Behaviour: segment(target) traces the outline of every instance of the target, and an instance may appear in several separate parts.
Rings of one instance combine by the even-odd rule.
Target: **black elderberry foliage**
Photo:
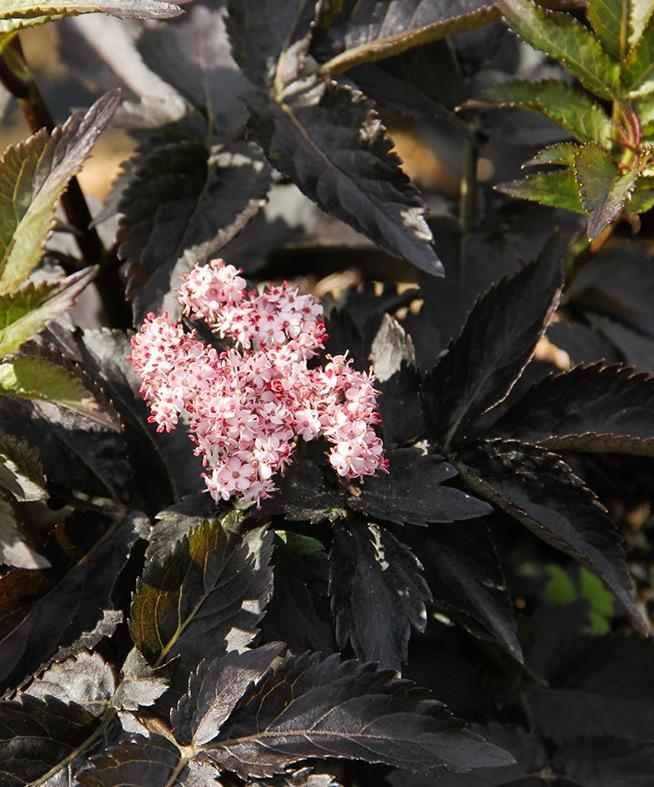
[[[497,787],[508,784],[574,787],[645,787],[654,771],[654,651],[649,637],[653,620],[654,282],[652,259],[654,3],[637,1],[431,0],[66,0],[7,0],[0,10],[0,114],[16,98],[33,134],[4,152],[0,171],[0,784],[175,785],[314,787]],[[132,335],[149,312],[167,312],[222,350],[222,339],[180,314],[175,292],[185,272],[218,256],[243,269],[251,287],[286,278],[323,299],[329,355],[348,354],[355,369],[374,373],[388,471],[353,482],[335,475],[322,442],[298,443],[292,464],[259,509],[211,501],[184,420],[170,433],[156,431],[129,359]],[[27,28],[56,22],[58,71],[74,87],[75,109],[57,126],[21,43]],[[131,135],[131,150],[104,201],[87,201],[76,177],[110,123]],[[451,176],[435,180],[401,140],[408,138]]]

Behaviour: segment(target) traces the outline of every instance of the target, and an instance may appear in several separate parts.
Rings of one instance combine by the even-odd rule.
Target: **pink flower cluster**
[[[178,297],[188,316],[206,322],[219,337],[232,340],[235,346],[221,353],[164,316],[150,315],[132,341],[133,350],[130,359],[141,380],[141,393],[151,407],[150,421],[158,424],[158,431],[172,431],[185,411],[198,455],[204,460],[206,488],[216,501],[237,496],[244,504],[259,503],[276,489],[273,477],[288,468],[298,436],[308,441],[323,436],[332,445],[327,457],[340,477],[357,478],[387,467],[382,443],[373,426],[379,422],[372,376],[354,370],[346,356],[328,357],[326,365],[309,368],[308,362],[323,347],[326,337],[320,304],[310,295],[304,295],[286,283],[248,292],[239,270],[219,260],[192,270],[186,277]]]

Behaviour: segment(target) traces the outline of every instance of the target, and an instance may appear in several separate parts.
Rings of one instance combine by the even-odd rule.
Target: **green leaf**
[[[276,535],[288,548],[294,555],[311,555],[324,549],[324,545],[318,539],[311,537],[299,534],[286,530],[277,530]]]
[[[24,343],[40,332],[48,323],[69,309],[78,295],[94,277],[96,273],[96,268],[88,268],[57,283],[43,283],[36,285],[29,285],[11,295],[0,295],[0,358],[12,354]]]
[[[522,165],[523,168],[535,166],[550,165],[562,165],[567,166],[571,165],[581,148],[577,145],[573,143],[561,142],[545,147],[529,160]]]
[[[621,175],[611,155],[595,143],[588,143],[575,158],[574,168],[584,208],[591,214],[587,229],[588,237],[592,240],[596,239],[620,214],[634,189],[638,175],[638,169],[634,167]]]
[[[102,12],[121,17],[152,18],[164,18],[176,16],[182,12],[180,6],[171,0],[36,0],[4,0],[0,10],[0,33],[6,33],[26,27],[38,25],[67,16]]]
[[[55,223],[55,208],[70,179],[79,172],[100,134],[109,123],[120,101],[120,91],[114,91],[101,97],[85,115],[74,113],[64,125],[55,129],[51,137],[43,129],[24,142],[8,148],[0,162],[0,294],[12,293],[22,284],[40,261],[45,243],[52,231]]]
[[[572,134],[581,142],[594,141],[607,149],[611,147],[612,122],[603,108],[587,94],[574,88],[562,81],[554,79],[549,79],[536,82],[522,81],[511,81],[495,85],[486,89],[483,94],[483,99],[489,99],[503,106],[529,109],[539,112]]]
[[[628,42],[630,47],[634,47],[640,40],[648,23],[654,12],[654,0],[629,0],[629,35]]]
[[[577,600],[577,592],[573,580],[567,571],[560,566],[554,564],[546,566],[546,570],[549,576],[545,589],[549,601],[557,605],[567,605],[573,603]]]
[[[648,94],[654,90],[654,15],[649,20],[642,36],[637,44],[629,53],[623,65],[622,74],[623,83],[630,97],[634,98]]]
[[[9,565],[25,569],[43,569],[51,566],[48,560],[37,553],[26,542],[20,531],[17,512],[14,506],[7,498],[0,496],[0,564]]]
[[[630,14],[632,4],[630,0],[589,0],[587,7],[587,15],[592,26],[603,46],[609,54],[618,60],[622,59],[626,53],[628,45]]]
[[[500,192],[516,198],[527,200],[551,207],[562,208],[580,214],[585,213],[581,200],[577,183],[572,170],[568,168],[560,171],[533,174],[521,180],[498,184],[495,188]]]
[[[627,207],[629,213],[636,214],[642,214],[654,207],[654,177],[645,177],[639,179]]]
[[[498,0],[497,4],[502,12],[508,25],[529,44],[557,60],[578,79],[590,91],[604,98],[610,99],[620,93],[619,65],[604,50],[599,42],[591,32],[567,13],[555,12],[544,9],[531,0]]]
[[[42,358],[22,356],[0,364],[0,395],[33,400],[43,400],[80,413],[94,420],[104,420],[96,401],[83,385],[79,377],[63,366]]]

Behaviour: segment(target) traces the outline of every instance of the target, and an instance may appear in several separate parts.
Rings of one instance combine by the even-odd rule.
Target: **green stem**
[[[460,195],[459,218],[462,231],[466,235],[474,230],[476,223],[477,197],[477,170],[479,154],[479,149],[473,134],[464,138],[464,152],[463,173],[460,188]]]
[[[107,321],[112,327],[124,327],[132,323],[124,296],[124,289],[118,273],[118,261],[115,255],[107,254],[98,232],[92,225],[92,216],[77,177],[70,179],[68,188],[61,198],[61,204],[68,221],[76,229],[75,240],[86,265],[99,265],[101,269],[96,281]],[[34,134],[44,127],[50,134],[56,126],[55,121],[27,63],[19,38],[15,36],[0,55],[0,81],[17,100],[30,129]]]

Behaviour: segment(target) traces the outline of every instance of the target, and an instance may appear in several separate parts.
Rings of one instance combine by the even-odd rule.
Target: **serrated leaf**
[[[98,719],[79,705],[64,703],[53,697],[47,697],[43,700],[24,695],[20,702],[0,702],[0,770],[6,785],[25,785],[34,783],[67,757],[74,753],[93,733],[98,725]]]
[[[126,562],[129,549],[134,539],[133,522],[129,517],[109,527],[90,548],[76,548],[66,564],[59,566],[57,570],[32,571],[15,568],[0,578],[0,691],[15,688],[36,672],[56,654],[58,649],[68,647],[84,633],[92,629],[108,605],[116,577]],[[64,547],[71,551],[70,540],[75,533],[66,533],[65,525],[60,532]],[[87,529],[95,523],[87,513],[85,524]]]
[[[481,441],[462,455],[461,473],[473,490],[484,496],[526,526],[539,537],[573,557],[591,570],[605,582],[635,624],[643,630],[644,624],[631,596],[632,587],[620,534],[603,506],[559,456],[537,447],[515,441]]]
[[[622,80],[629,97],[633,98],[646,95],[654,90],[654,16],[650,16],[642,35],[638,42],[631,50],[624,61],[622,69]]]
[[[160,735],[150,734],[147,738],[140,736],[124,736],[124,740],[91,758],[90,765],[78,774],[77,782],[85,787],[116,787],[120,785],[147,785],[151,787],[205,787],[210,784],[220,787],[220,783],[215,780],[219,773],[213,768],[195,760],[189,761],[180,751],[176,745]]]
[[[138,649],[133,648],[128,655],[123,665],[121,673],[121,681],[112,699],[112,706],[121,709],[135,711],[140,707],[151,707],[161,695],[167,690],[169,683],[163,669],[155,670],[148,663]]]
[[[427,534],[415,532],[407,533],[407,540],[425,567],[425,575],[437,607],[444,607],[446,612],[476,636],[497,641],[516,659],[522,663],[523,657],[517,636],[515,616],[512,600],[507,588],[498,553],[488,525],[483,521],[473,521],[450,526],[430,528]]]
[[[329,67],[335,74],[362,63],[367,63],[397,55],[409,49],[426,44],[453,33],[476,28],[496,18],[496,10],[490,0],[412,0],[400,2],[393,0],[364,0],[357,2],[349,0],[337,6],[337,16],[329,32],[329,38],[332,49],[343,52],[329,61]]]
[[[637,166],[632,167],[623,174],[619,172],[610,153],[594,143],[589,143],[583,147],[576,157],[574,163],[575,176],[578,183],[583,206],[590,215],[587,230],[588,237],[592,240],[596,239],[622,212],[633,191],[639,174]]]
[[[188,676],[210,649],[215,653],[245,648],[258,632],[257,626],[272,592],[272,576],[269,562],[271,557],[273,536],[260,527],[241,533],[239,528],[217,519],[203,522],[180,541],[161,561],[151,560],[147,563],[132,600],[129,625],[134,643],[151,665],[157,667],[178,657],[176,673],[186,683]]]
[[[64,366],[52,362],[43,358],[22,356],[0,363],[0,396],[7,396],[33,400],[40,400],[61,406],[102,422],[106,420],[102,415],[99,405],[77,376]]]
[[[417,190],[401,170],[399,159],[391,152],[392,144],[371,103],[361,94],[344,85],[314,79],[302,93],[279,104],[263,94],[248,97],[254,116],[251,121],[251,133],[262,145],[271,164],[293,180],[300,190],[320,207],[362,233],[382,249],[394,256],[406,259],[418,267],[435,275],[442,273],[442,267],[431,245],[431,233],[424,219],[424,208]]]
[[[630,17],[632,13],[633,0],[589,0],[587,8],[587,14],[590,22],[602,45],[607,52],[618,61],[622,60],[627,51],[629,41],[630,25]]]
[[[43,129],[24,142],[8,148],[0,162],[0,294],[11,293],[24,282],[41,258],[45,242],[53,230],[55,222],[55,208],[70,179],[79,172],[90,153],[98,137],[110,121],[120,101],[119,91],[113,91],[98,99],[85,115],[78,113],[73,114],[64,125],[55,129],[51,136]]]
[[[447,486],[442,483],[456,476],[456,468],[438,456],[427,455],[412,447],[395,451],[389,457],[389,474],[380,474],[366,478],[353,496],[348,499],[348,504],[351,509],[364,515],[399,524],[426,525],[430,523],[458,521],[483,516],[491,511],[487,504],[455,488]]]
[[[41,24],[54,19],[86,13],[106,13],[121,17],[150,18],[148,17],[162,18],[171,17],[181,13],[181,7],[171,0],[35,0],[5,0],[0,11],[0,33],[7,33],[25,27]]]
[[[171,721],[176,738],[182,743],[202,746],[218,736],[220,729],[245,694],[263,678],[273,662],[284,648],[283,643],[270,643],[261,647],[241,653],[233,651],[213,660],[203,660],[189,678],[188,690],[171,713]]]
[[[603,147],[609,149],[612,143],[613,126],[611,120],[601,105],[585,93],[560,80],[549,79],[538,81],[512,81],[500,83],[487,88],[482,94],[483,98],[504,106],[529,109],[539,112],[572,134],[581,142],[594,141]]]
[[[35,550],[26,540],[24,536],[20,531],[18,513],[11,501],[3,496],[0,496],[0,564],[8,565],[28,570],[44,569],[50,566],[49,561]]]
[[[119,253],[128,263],[129,284],[127,293],[133,304],[135,320],[140,322],[148,312],[166,310],[173,316],[181,310],[171,290],[181,284],[181,276],[197,262],[204,262],[237,234],[262,206],[269,184],[269,170],[254,148],[242,142],[235,142],[216,152],[209,149],[203,140],[188,138],[154,145],[150,139],[142,146],[128,186],[122,196],[119,206],[122,217],[118,228]]]
[[[446,446],[465,440],[473,424],[485,411],[505,398],[533,354],[534,348],[556,307],[562,285],[562,271],[554,245],[550,243],[536,261],[526,266],[518,273],[495,284],[476,302],[459,337],[450,344],[447,353],[425,379],[423,386],[423,405],[433,439],[440,445]]]
[[[354,521],[335,528],[334,544],[330,553],[330,593],[332,609],[335,618],[337,642],[342,650],[350,641],[356,655],[364,661],[373,661],[384,667],[398,670],[407,657],[411,628],[424,632],[427,621],[427,606],[431,600],[431,594],[423,576],[422,565],[408,546],[399,541],[387,530],[377,525]]]
[[[0,430],[0,488],[9,493],[20,502],[26,502],[46,499],[48,495],[45,489],[46,483],[38,452],[25,441]]]
[[[579,193],[579,189],[572,169],[568,168],[560,171],[540,173],[528,176],[523,179],[499,184],[495,187],[497,191],[512,197],[538,203],[546,206],[568,210],[575,213],[584,214],[585,212]]]
[[[529,44],[557,60],[575,76],[590,91],[603,98],[612,99],[620,93],[619,65],[603,49],[601,45],[591,32],[567,13],[546,10],[531,0],[498,0],[497,4],[508,25]]]
[[[256,84],[266,89],[274,88],[277,92],[298,76],[310,44],[312,24],[316,15],[316,0],[287,0],[281,4],[276,0],[232,0],[228,6],[228,30],[234,56],[244,73]]]
[[[493,429],[493,434],[539,444],[554,450],[601,452],[609,451],[647,455],[654,454],[654,379],[648,374],[635,374],[631,368],[617,365],[604,368],[602,363],[591,366],[578,366],[567,372],[549,376],[529,390],[521,400],[502,417]]]
[[[461,729],[461,722],[451,716],[441,703],[430,700],[410,682],[396,678],[392,671],[380,671],[370,664],[362,665],[355,662],[340,662],[337,655],[321,661],[315,656],[288,657],[280,668],[262,680],[225,726],[219,738],[205,752],[218,767],[230,769],[243,777],[266,777],[282,771],[294,762],[313,757],[343,757],[390,764],[419,772],[431,773],[439,769],[465,771],[478,767],[508,764],[513,759],[502,750],[483,741],[480,737]]]
[[[547,165],[556,165],[571,166],[581,147],[573,143],[561,142],[563,143],[555,143],[542,149],[522,165],[524,167]]]
[[[116,687],[114,674],[110,666],[99,653],[90,653],[86,650],[81,650],[78,654],[63,661],[53,663],[29,685],[23,693],[43,700],[47,702],[50,696],[64,703],[73,703],[80,706],[97,718],[101,716],[107,707]]]
[[[94,277],[96,273],[96,269],[86,269],[54,284],[43,283],[36,285],[29,285],[9,295],[0,296],[0,357],[12,354],[24,343],[40,332],[48,323],[68,310],[79,294]]]

